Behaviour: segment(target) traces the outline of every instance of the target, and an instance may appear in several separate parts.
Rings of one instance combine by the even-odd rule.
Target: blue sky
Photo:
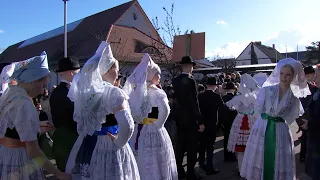
[[[270,0],[266,1],[260,0],[177,0],[163,0],[159,1],[143,0],[138,0],[150,19],[158,16],[161,25],[165,17],[162,7],[170,8],[172,2],[175,2],[175,10],[174,14],[175,24],[179,26],[182,32],[188,29],[192,29],[196,32],[206,32],[206,56],[217,56],[226,57],[239,55],[243,49],[247,46],[250,41],[262,41],[263,44],[269,45],[276,44],[276,48],[281,52],[285,52],[287,46],[287,51],[295,51],[298,43],[300,50],[312,41],[320,40],[318,8],[320,5],[320,0]],[[0,10],[1,14],[0,19],[0,50],[8,46],[63,25],[63,0],[11,0],[1,2]],[[68,3],[68,23],[96,13],[120,4],[127,2],[129,0],[70,0]]]

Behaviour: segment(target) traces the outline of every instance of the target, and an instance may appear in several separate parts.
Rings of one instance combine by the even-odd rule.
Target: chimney
[[[256,41],[255,44],[261,46],[261,41]]]
[[[272,44],[272,48],[275,49],[275,44]]]

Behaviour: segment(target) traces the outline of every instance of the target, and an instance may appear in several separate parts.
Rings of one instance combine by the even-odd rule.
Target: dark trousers
[[[67,128],[65,127],[59,127],[61,128],[57,128],[54,133],[52,138],[53,142],[53,145],[52,149],[54,158],[56,161],[57,168],[61,171],[65,171],[66,163],[67,165],[68,158],[73,146],[76,141],[78,137],[78,135]]]
[[[318,133],[312,133],[314,134],[308,133],[308,137],[307,142],[308,143],[307,150],[306,158],[305,169],[306,174],[315,180],[316,180],[320,179],[320,170],[319,172],[320,166],[320,137],[319,139],[320,134]]]
[[[302,159],[305,159],[307,150],[307,132],[304,130],[302,130],[302,134],[300,139],[301,143],[300,157],[300,161]]]
[[[214,128],[207,128],[204,132],[200,134],[200,138],[199,140],[200,144],[199,151],[199,164],[204,164],[205,160],[205,152],[207,155],[206,164],[208,169],[213,168],[213,159],[214,145],[216,138],[216,129]]]
[[[231,152],[228,151],[227,148],[229,136],[231,128],[232,125],[228,124],[224,125],[223,134],[224,132],[224,160],[227,161],[235,161],[236,159],[235,154]]]
[[[198,142],[198,132],[195,130],[191,130],[187,128],[182,128],[178,126],[177,131],[177,141],[176,154],[176,158],[177,168],[179,176],[182,176],[186,174],[182,165],[184,157],[185,152],[187,152],[187,177],[192,177],[194,174],[194,168],[197,160]]]

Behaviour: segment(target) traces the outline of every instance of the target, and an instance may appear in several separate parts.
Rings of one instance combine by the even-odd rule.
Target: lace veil
[[[253,76],[253,77],[258,83],[261,88],[266,80],[267,80],[268,76],[266,73],[258,73]]]
[[[311,94],[309,88],[307,84],[307,79],[306,81],[305,75],[302,64],[294,59],[292,58],[287,58],[279,61],[277,65],[271,74],[268,78],[263,85],[263,87],[275,85],[280,83],[280,71],[283,66],[288,64],[289,65],[294,69],[294,78],[290,86],[293,94],[298,98],[305,97]]]
[[[81,70],[74,78],[71,84],[68,96],[70,100],[74,102],[74,119],[77,123],[77,128],[79,135],[81,134],[85,135],[86,134],[92,135],[96,131],[101,131],[101,125],[105,120],[106,113],[101,105],[103,92],[106,91],[106,83],[102,79],[102,75],[106,73],[113,65],[117,61],[113,56],[110,45],[104,41],[100,43],[100,44],[96,52],[85,64]]]
[[[0,76],[1,79],[0,80],[1,85],[0,88],[0,93],[3,93],[8,87],[9,80],[13,73],[15,68],[16,63],[12,63],[8,65],[3,68]]]
[[[239,97],[238,97],[241,102],[246,106],[249,106],[249,104],[255,102],[255,101],[257,97],[257,92],[258,92],[260,88],[257,81],[251,76],[248,74],[242,74],[240,78],[240,84],[238,92],[240,93]]]
[[[131,110],[131,113],[133,117],[136,122],[141,122],[143,118],[148,116],[149,111],[149,104],[147,100],[147,93],[148,79],[150,80],[152,74],[155,75],[155,72],[158,72],[160,69],[158,65],[154,63],[149,54],[145,54],[140,62],[129,77],[127,79],[124,86],[123,85],[123,90],[129,97],[129,102]]]

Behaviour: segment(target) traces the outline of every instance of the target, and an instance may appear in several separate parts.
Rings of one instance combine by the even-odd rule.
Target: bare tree
[[[125,71],[129,62],[131,59],[132,54],[130,51],[126,51],[125,48],[127,44],[128,40],[128,38],[123,36],[122,37],[120,33],[114,32],[116,34],[113,34],[112,39],[113,40],[109,42],[112,47],[112,51],[114,56],[119,62],[120,67],[119,72]],[[105,41],[106,39],[106,34],[108,34],[109,33],[101,29],[93,30],[95,29],[89,29],[88,32],[96,39],[100,41]],[[89,43],[87,44],[90,46],[91,46]]]
[[[213,59],[212,64],[223,69],[233,69],[235,67],[236,63],[235,58],[225,58],[225,56],[223,55],[222,55],[219,54],[215,55]]]
[[[164,42],[164,44],[168,46],[168,47],[162,48],[164,47],[157,47],[159,51],[159,52],[158,56],[160,60],[164,65],[167,71],[165,75],[167,79],[172,79],[178,75],[180,74],[181,70],[180,65],[176,64],[177,63],[172,63],[171,53],[164,52],[164,50],[169,47],[172,48],[173,46],[174,40],[174,36],[176,36],[181,35],[181,31],[178,25],[175,24],[174,17],[174,3],[172,3],[172,4],[169,11],[166,7],[161,8],[164,10],[165,14],[165,19],[162,25],[159,25],[159,21],[158,17],[155,17],[152,21],[153,25],[158,32],[160,36],[162,36],[163,41],[160,38],[157,43],[162,42]],[[186,30],[184,34],[193,34],[196,32],[193,30]]]
[[[307,52],[305,56],[306,59],[304,63],[307,64],[316,64],[320,62],[320,41],[314,41],[316,42],[312,42],[311,45],[307,46],[306,47]]]

